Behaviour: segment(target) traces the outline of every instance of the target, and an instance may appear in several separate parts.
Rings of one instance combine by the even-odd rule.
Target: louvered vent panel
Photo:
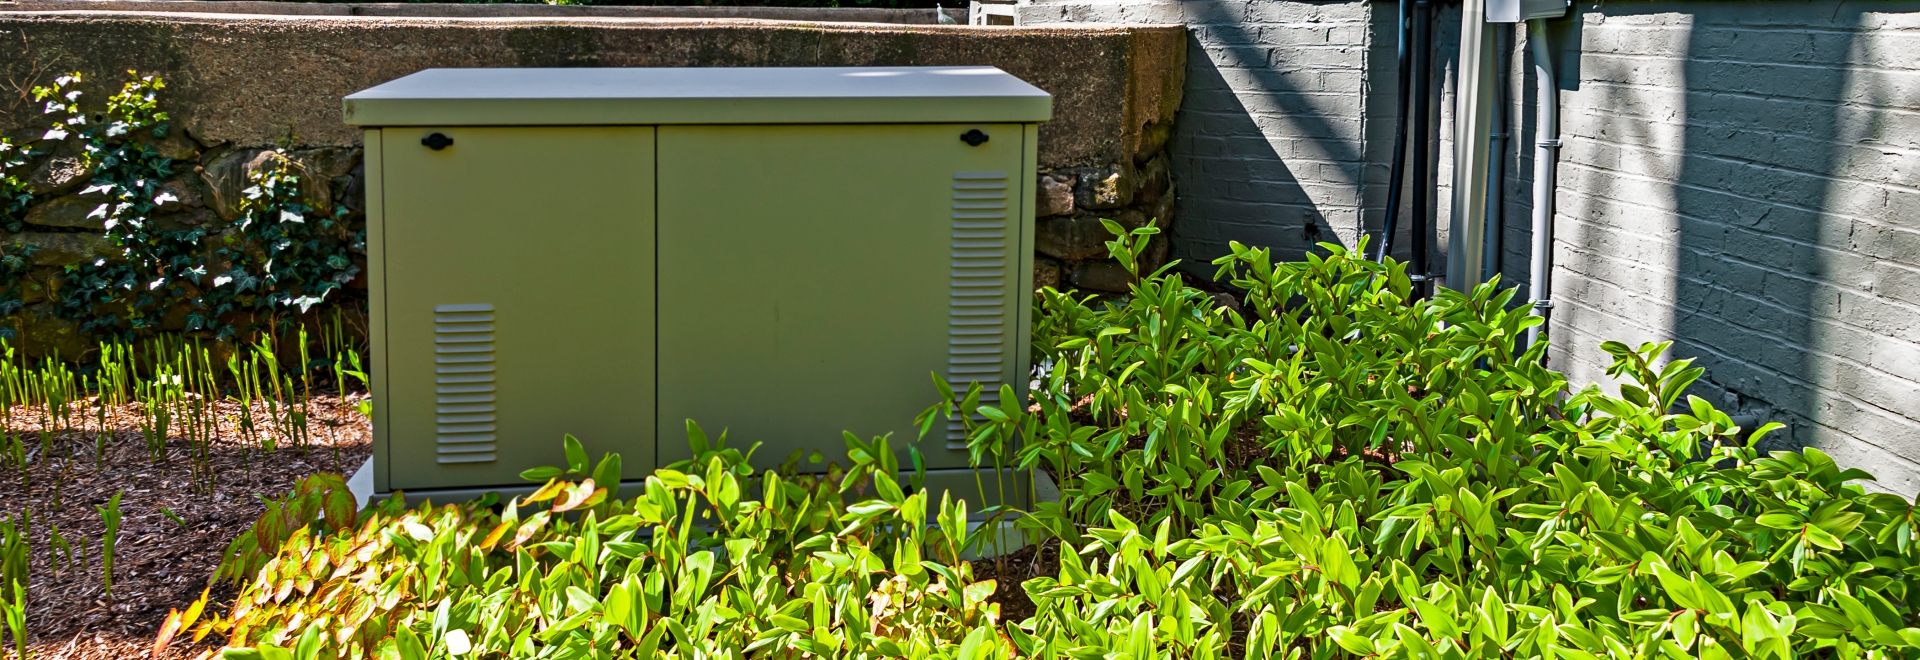
[[[438,462],[444,464],[492,462],[496,460],[496,420],[494,334],[494,307],[490,304],[452,304],[435,306],[436,435]]]
[[[1010,279],[1008,251],[1008,179],[1005,172],[960,172],[953,176],[949,328],[947,380],[962,395],[973,382],[982,386],[981,404],[997,405],[1005,358],[1005,335],[1008,322],[1005,300]],[[964,450],[966,440],[964,426],[959,418],[948,421],[948,447]]]

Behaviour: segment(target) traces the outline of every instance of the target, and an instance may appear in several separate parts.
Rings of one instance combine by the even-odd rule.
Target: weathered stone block
[[[353,173],[331,179],[331,194],[335,196],[335,204],[356,213],[365,211],[364,173],[357,167]]]
[[[203,206],[203,201],[198,191],[198,187],[185,177],[190,175],[182,175],[162,183],[161,190],[163,195],[171,195],[172,199],[161,204],[157,207],[164,211],[176,211],[188,208]]]
[[[1124,228],[1128,230],[1140,229],[1147,226],[1150,220],[1146,213],[1138,209],[1131,208],[1120,211],[1116,214],[1104,214],[1109,218],[1114,220]],[[1104,241],[1112,240],[1112,235],[1105,232],[1104,225],[1100,225],[1096,218],[1095,223],[1101,228],[1102,254],[1105,254]]]
[[[212,198],[207,206],[214,209],[222,218],[230,221],[240,218],[239,204],[245,189],[251,186],[251,177],[266,167],[269,162],[278,156],[274,151],[259,149],[236,149],[218,156],[201,168],[201,176]]]
[[[1146,249],[1139,257],[1138,267],[1140,272],[1148,275],[1167,263],[1169,251],[1169,239],[1164,235],[1159,235],[1150,240]]]
[[[156,215],[151,219],[162,229],[175,231],[196,226],[208,226],[216,217],[215,213],[205,208],[184,208],[179,212]]]
[[[0,233],[0,251],[9,251],[22,247],[31,247],[35,250],[31,256],[32,263],[37,266],[63,266],[79,264],[84,261],[117,256],[119,251],[104,234],[90,233],[23,232],[19,233]]]
[[[300,180],[302,199],[321,215],[331,214],[337,191],[331,189],[335,179],[346,175],[354,169],[360,159],[360,150],[354,148],[329,147],[295,151],[289,156]]]
[[[49,283],[58,271],[58,269],[42,267],[33,269],[18,281],[19,293],[22,303],[31,305],[47,300],[50,290]]]
[[[1145,212],[1156,227],[1160,228],[1163,232],[1169,229],[1173,221],[1175,213],[1175,197],[1170,186],[1167,193],[1154,203],[1146,208]]]
[[[1036,252],[1057,258],[1067,258],[1062,255],[1072,254],[1072,219],[1068,217],[1041,217],[1036,222],[1035,236],[1036,240],[1035,247]]]
[[[100,194],[91,195],[71,195],[57,198],[42,202],[29,208],[23,220],[28,224],[48,227],[81,228],[104,230],[105,215],[93,215],[102,204],[107,204],[110,198]]]
[[[1036,249],[1039,253],[1062,260],[1073,261],[1106,257],[1108,252],[1103,242],[1113,239],[1096,217],[1084,214],[1075,216],[1059,216],[1039,219],[1036,229]]]
[[[1110,292],[1127,292],[1132,281],[1131,275],[1117,263],[1110,261],[1092,261],[1081,264],[1071,276],[1071,282],[1076,288]]]
[[[200,149],[199,145],[181,130],[175,128],[166,132],[165,137],[155,138],[150,130],[135,131],[131,136],[133,142],[144,145],[164,157],[179,161],[189,161],[197,159]]]
[[[275,151],[262,149],[236,149],[217,156],[202,168],[201,175],[213,199],[209,205],[228,221],[239,219],[240,201],[256,175],[272,166],[275,160],[284,158],[289,161],[297,177],[303,201],[320,214],[330,214],[337,196],[347,191],[340,184],[347,183],[363,198],[355,183],[342,180],[351,178],[360,165],[360,148],[327,147],[294,151],[284,155]]]
[[[1157,121],[1145,124],[1141,130],[1141,143],[1139,151],[1135,153],[1136,158],[1143,159],[1162,153],[1167,143],[1173,135],[1173,121]]]
[[[63,140],[58,143],[50,154],[42,158],[25,182],[29,190],[36,195],[52,195],[68,192],[93,176],[95,165],[88,162],[81,142],[77,140]]]
[[[1076,176],[1050,173],[1039,176],[1036,203],[1036,217],[1071,215],[1074,211],[1074,187]]]
[[[93,338],[80,331],[78,323],[58,317],[54,308],[55,303],[44,302],[27,307],[14,317],[0,319],[0,323],[19,329],[17,344],[25,354],[44,356],[57,354],[64,356],[79,356],[92,347]]]
[[[1056,289],[1060,288],[1064,265],[1056,260],[1042,256],[1036,256],[1034,261],[1033,286],[1036,291],[1042,288],[1051,287]]]
[[[1171,190],[1171,178],[1166,155],[1163,154],[1150,160],[1143,166],[1138,169],[1136,188],[1132,202],[1136,204],[1152,204],[1158,201]]]
[[[1075,193],[1075,205],[1083,209],[1111,209],[1123,207],[1131,203],[1134,191],[1134,182],[1129,168],[1117,164],[1104,167],[1079,169]]]

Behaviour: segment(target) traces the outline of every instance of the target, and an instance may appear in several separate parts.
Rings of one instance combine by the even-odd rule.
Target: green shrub
[[[1102,301],[1046,290],[1036,298],[1034,345],[1045,375],[1029,406],[980,407],[981,391],[947,392],[922,422],[964,412],[977,462],[1007,461],[1048,472],[1062,493],[1017,520],[1060,546],[1057,570],[1021,585],[1036,614],[1003,622],[963,561],[965,507],[945,502],[929,527],[924,493],[904,493],[887,439],[848,442],[856,468],[839,480],[759,476],[761,498],[741,494],[752,475],[739,452],[710,447],[692,426],[698,459],[659,470],[635,500],[607,500],[579,455],[535,496],[510,503],[496,516],[484,501],[408,511],[389,500],[349,532],[299,531],[245,586],[233,610],[200,629],[230,635],[230,657],[279,657],[267,644],[295,648],[299,658],[371,651],[379,657],[838,657],[1123,659],[1244,657],[1279,658],[1920,657],[1916,512],[1909,501],[1849,484],[1868,475],[1840,468],[1816,449],[1762,455],[1753,444],[1776,424],[1749,432],[1685,390],[1702,372],[1685,360],[1661,361],[1667,345],[1607,345],[1619,389],[1570,391],[1564,377],[1540,366],[1544,345],[1518,350],[1516,342],[1537,319],[1510,308],[1512,293],[1493,284],[1410,304],[1403,266],[1368,262],[1335,245],[1301,263],[1273,264],[1267,251],[1234,245],[1219,274],[1247,293],[1245,317],[1162,272],[1147,274],[1126,298]],[[1151,228],[1109,243],[1128,269]],[[849,497],[868,485],[878,498]]]
[[[925,494],[906,495],[892,480],[869,477],[897,470],[884,438],[868,443],[848,437],[850,448],[864,455],[842,481],[765,475],[752,483],[743,452],[725,447],[724,435],[709,448],[698,428],[689,424],[699,457],[657,470],[634,500],[613,501],[591,476],[577,443],[567,438],[572,470],[494,514],[491,500],[407,510],[397,497],[369,510],[358,526],[327,534],[297,532],[248,580],[229,615],[203,622],[195,636],[217,632],[253,650],[229,650],[228,658],[277,657],[275,647],[292,648],[295,658],[377,656],[409,659],[473,654],[483,657],[651,657],[656,650],[720,657],[741,651],[789,654],[920,657],[959,644],[988,648],[996,611],[984,601],[995,585],[969,581],[969,569],[957,560],[965,524],[964,504],[944,501],[933,531],[925,530]],[[870,481],[879,498],[849,504],[842,495]],[[591,472],[607,479],[619,474],[618,457],[607,457]],[[924,548],[942,561],[921,561]]]

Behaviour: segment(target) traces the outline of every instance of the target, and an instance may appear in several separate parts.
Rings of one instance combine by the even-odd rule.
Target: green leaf
[[[1756,444],[1767,435],[1773,432],[1786,427],[1784,424],[1777,422],[1768,422],[1757,429],[1749,436],[1748,441],[1749,445]]]
[[[1333,626],[1326,629],[1327,634],[1342,648],[1351,653],[1358,655],[1373,655],[1377,653],[1376,647],[1370,638],[1356,633],[1350,628],[1343,626]]]
[[[292,654],[296,660],[318,660],[321,648],[323,628],[316,626],[312,626],[307,628],[297,641]]]
[[[1412,628],[1395,622],[1392,627],[1402,646],[1406,649],[1408,657],[1413,660],[1439,660],[1441,656],[1431,644]]]
[[[1675,573],[1660,563],[1652,563],[1651,568],[1664,589],[1667,596],[1682,608],[1698,610],[1707,609],[1697,593],[1691,581]]]
[[[693,455],[697,457],[704,455],[711,449],[708,437],[701,427],[693,419],[687,419],[685,423],[689,445]]]
[[[608,489],[609,497],[617,497],[623,477],[622,457],[616,453],[610,453],[605,455],[594,468],[591,477],[595,483]]]
[[[1087,497],[1096,497],[1103,493],[1118,489],[1122,484],[1107,476],[1094,471],[1080,475],[1084,483]]]
[[[546,466],[528,469],[520,473],[520,478],[527,481],[539,483],[543,483],[561,476],[565,473],[561,468]]]
[[[402,660],[427,660],[426,648],[416,633],[411,628],[401,627],[395,635],[397,649]],[[269,657],[262,660],[275,660]]]
[[[1693,611],[1685,611],[1673,616],[1670,626],[1671,633],[1674,641],[1683,651],[1691,648],[1697,637],[1697,613]]]
[[[894,510],[895,506],[887,502],[878,500],[868,500],[848,507],[848,515],[855,517],[869,517]]]
[[[772,623],[779,628],[787,631],[799,633],[805,633],[811,631],[811,626],[805,621],[794,617],[778,614],[773,614],[768,618]]]
[[[1805,525],[1802,529],[1806,539],[1812,544],[1830,550],[1838,551],[1843,549],[1843,544],[1841,540],[1828,532],[1815,525]]]
[[[584,476],[588,474],[589,468],[589,457],[578,440],[570,434],[564,434],[565,452],[570,472]]]

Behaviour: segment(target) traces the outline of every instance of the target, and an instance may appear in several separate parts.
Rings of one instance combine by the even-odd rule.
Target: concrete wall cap
[[[528,4],[408,3],[334,3],[243,0],[22,0],[15,2],[0,2],[0,6],[23,11],[49,11],[66,10],[327,16],[502,17],[634,17],[736,18],[906,24],[938,24],[933,12],[923,9],[900,9],[849,7],[603,6]],[[962,23],[967,19],[965,6],[943,10],[951,18]]]
[[[430,68],[994,66],[1052,95],[1051,119],[1039,126],[1039,166],[1046,168],[1107,164],[1136,159],[1155,148],[1178,107],[1187,51],[1184,26],[1097,26],[995,27],[806,22],[741,19],[626,18],[452,18],[264,15],[146,12],[0,12],[0,77],[28,90],[70,70],[87,74],[82,102],[93,106],[119,88],[126,70],[160,76],[170,84],[163,97],[173,127],[206,146],[255,147],[280,143],[291,134],[306,146],[356,146],[362,131],[345,123],[341,97]],[[42,124],[41,103],[0,103],[0,133],[10,134]],[[0,8],[42,5],[38,3],[0,3]]]
[[[1012,38],[1028,35],[1093,36],[1159,33],[1185,33],[1185,26],[1088,23],[1021,26],[937,25],[876,21],[761,18],[749,16],[593,16],[375,15],[316,14],[215,11],[228,2],[201,2],[194,0],[139,0],[169,4],[192,4],[208,11],[147,11],[119,8],[126,3],[113,0],[68,0],[58,9],[42,9],[43,2],[0,1],[0,17],[15,19],[50,18],[155,21],[170,23],[231,24],[285,24],[361,26],[485,27],[540,27],[545,26],[674,28],[707,27],[778,29],[813,29],[833,33],[872,33],[914,35],[962,34],[981,37]],[[109,5],[113,8],[79,9],[68,5]]]

